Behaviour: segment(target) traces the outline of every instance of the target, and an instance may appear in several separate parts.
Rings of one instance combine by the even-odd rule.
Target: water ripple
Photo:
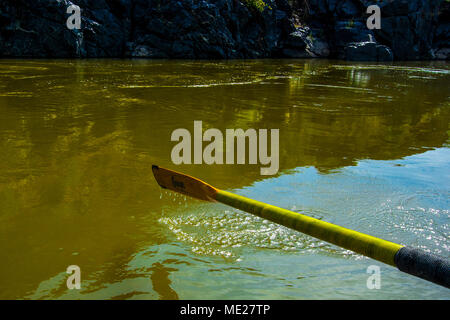
[[[227,259],[241,261],[242,249],[259,249],[278,250],[282,252],[309,253],[318,253],[337,254],[342,256],[357,255],[350,251],[338,248],[324,242],[260,218],[237,211],[230,211],[226,210],[223,214],[197,213],[160,218],[159,222],[166,225],[179,241],[189,243],[193,252],[197,254],[220,256]]]

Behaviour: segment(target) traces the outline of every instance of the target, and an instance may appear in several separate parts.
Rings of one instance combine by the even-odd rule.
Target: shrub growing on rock
[[[259,12],[263,12],[266,7],[268,7],[266,3],[262,0],[244,0],[244,4],[245,3],[247,7],[255,9],[259,11]]]

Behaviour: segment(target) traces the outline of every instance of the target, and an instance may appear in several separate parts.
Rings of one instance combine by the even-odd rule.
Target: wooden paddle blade
[[[161,187],[198,199],[208,201],[215,201],[215,196],[219,190],[204,182],[200,180],[185,174],[153,165],[152,168],[153,173],[156,180]]]

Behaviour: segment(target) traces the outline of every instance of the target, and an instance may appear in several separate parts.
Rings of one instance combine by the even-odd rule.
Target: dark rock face
[[[133,40],[128,46],[128,52],[131,56],[142,55],[143,51],[149,52],[151,57],[188,58],[253,58],[274,56],[279,49],[279,41],[284,37],[291,26],[286,12],[278,9],[278,2],[282,5],[285,1],[267,1],[271,9],[267,8],[262,12],[252,10],[239,1],[221,0],[200,1],[188,0],[181,1],[147,0],[135,0],[133,4],[132,20],[134,24],[131,36]]]
[[[376,36],[383,43],[387,44],[393,50],[395,57],[400,57],[406,60],[429,59],[433,57],[432,46],[435,29],[437,22],[438,13],[441,0],[413,1],[401,0],[393,2],[387,2],[381,8],[383,16],[381,29],[375,32]]]
[[[0,55],[20,57],[124,57],[175,58],[223,59],[230,58],[262,58],[282,55],[281,42],[295,29],[290,21],[290,7],[286,0],[267,0],[267,6],[262,13],[236,0],[188,0],[178,1],[156,0],[73,0],[39,0],[30,2],[26,0],[0,0]],[[66,26],[66,21],[69,16],[65,11],[72,3],[81,7],[82,25],[81,30],[69,30]]]
[[[321,41],[328,43],[331,49],[330,55],[346,59],[364,58],[363,60],[375,60],[379,59],[371,42],[372,41],[390,48],[395,60],[404,60],[431,59],[436,57],[435,50],[447,50],[442,48],[448,48],[449,20],[446,16],[448,12],[448,3],[444,0],[383,0],[379,1],[367,0],[309,0],[309,16],[308,23],[320,25],[324,31]],[[365,10],[372,4],[377,4],[381,10],[381,29],[369,30],[366,25],[368,15]],[[446,58],[443,54],[440,58]]]
[[[0,51],[3,56],[26,57],[41,57],[52,56],[55,51],[62,55],[70,57],[74,56],[79,49],[78,44],[80,40],[77,34],[71,32],[67,29],[61,28],[59,21],[63,22],[66,8],[64,2],[59,2],[50,7],[42,1],[37,1],[32,5],[26,1],[22,1],[18,0],[17,2],[9,1],[0,1],[1,28],[0,41]]]
[[[450,59],[450,1],[444,1],[441,5],[439,9],[438,23],[435,34],[434,42],[433,44],[435,56],[438,59],[446,59],[446,60]]]
[[[0,56],[13,57],[119,57],[123,55],[125,36],[130,27],[123,10],[127,8],[125,1],[115,0],[111,1],[101,0],[94,1],[84,0],[73,2],[66,0],[38,0],[34,1],[20,0],[0,0]],[[69,30],[65,24],[70,14],[67,14],[67,8],[74,3],[81,7],[82,30]],[[90,10],[85,9],[89,2]],[[120,15],[112,14],[119,11]]]
[[[247,4],[247,0],[78,0],[0,0],[0,57],[130,57],[208,59],[253,58],[285,57],[290,58],[327,57],[354,60],[374,60],[379,61],[423,59],[448,59],[450,54],[450,6],[447,0],[308,0],[308,17],[301,26],[294,27],[292,9],[288,0],[264,0],[267,6],[261,11]],[[368,5],[377,4],[381,7],[381,30],[369,30],[366,25]],[[66,25],[68,17],[67,8],[74,4],[81,8],[82,25],[80,30],[69,30]]]

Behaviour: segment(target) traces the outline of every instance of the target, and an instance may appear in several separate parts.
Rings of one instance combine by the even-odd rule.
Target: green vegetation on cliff
[[[247,7],[256,9],[257,10],[261,12],[263,12],[266,7],[268,7],[266,3],[262,0],[244,0],[244,4],[245,3]]]

